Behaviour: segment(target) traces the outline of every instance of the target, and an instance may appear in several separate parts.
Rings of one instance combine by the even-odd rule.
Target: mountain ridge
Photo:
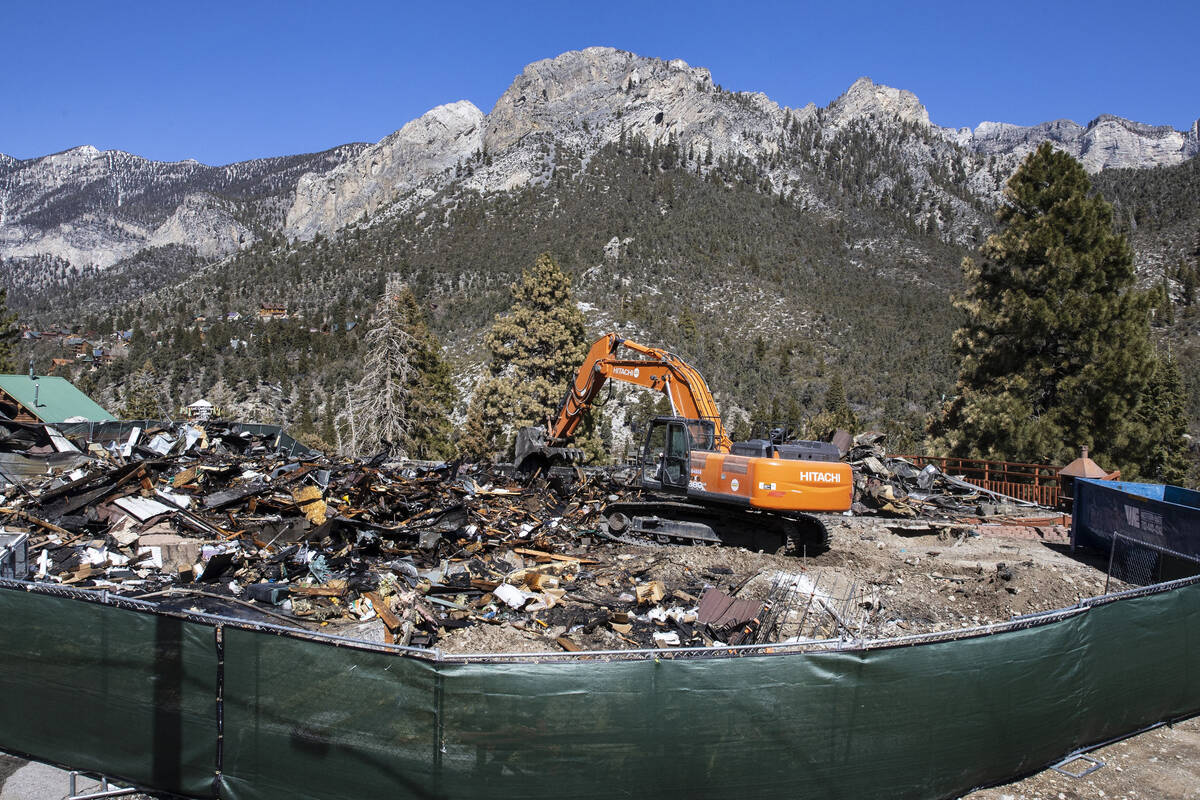
[[[403,210],[420,204],[457,178],[481,193],[508,191],[547,178],[550,152],[568,147],[583,158],[624,136],[643,135],[653,144],[673,139],[680,147],[703,148],[714,157],[734,155],[758,161],[776,158],[782,127],[819,121],[824,137],[859,123],[915,125],[973,154],[1000,158],[1000,171],[1008,172],[1041,141],[1049,141],[1082,161],[1089,171],[1174,164],[1200,153],[1200,119],[1187,132],[1102,114],[1085,125],[1062,119],[1026,126],[984,121],[974,129],[938,127],[915,94],[860,77],[826,107],[787,108],[758,92],[727,92],[714,83],[709,69],[605,47],[592,47],[533,62],[519,73],[486,114],[466,100],[435,107],[376,143],[350,143],[317,153],[248,160],[214,168],[192,159],[160,163],[118,150],[101,151],[88,144],[24,161],[0,155],[0,258],[47,256],[66,259],[78,267],[106,267],[147,246],[184,245],[215,259],[235,252],[274,232],[301,239],[334,233],[398,202]],[[994,204],[1000,198],[996,181],[974,164],[963,179],[975,194]],[[796,171],[768,171],[774,192],[805,183]],[[461,165],[478,151],[493,160],[462,180]],[[120,210],[127,202],[148,196],[161,198],[129,213]],[[179,225],[180,213],[197,224]]]
[[[116,405],[129,373],[149,359],[168,380],[171,397],[194,399],[209,392],[245,418],[279,406],[281,392],[301,429],[317,420],[331,442],[346,391],[358,378],[361,333],[388,278],[408,282],[444,346],[465,399],[480,371],[480,335],[509,302],[508,286],[543,252],[551,252],[569,275],[589,327],[663,345],[700,365],[737,420],[818,411],[833,376],[839,376],[861,420],[910,436],[953,388],[952,333],[959,319],[950,298],[962,288],[960,265],[995,228],[995,212],[1021,149],[1051,136],[1082,153],[1110,134],[1132,137],[1108,142],[1134,159],[1159,159],[1175,133],[1103,117],[1088,128],[1069,122],[1047,122],[1035,130],[991,123],[963,131],[937,127],[915,94],[861,78],[825,107],[787,108],[761,93],[726,91],[705,68],[597,47],[545,59],[522,70],[487,113],[465,101],[436,107],[380,141],[322,155],[243,163],[228,173],[191,165],[159,166],[129,160],[81,152],[58,159],[81,165],[59,185],[90,176],[91,184],[22,201],[19,224],[143,226],[136,250],[103,269],[83,268],[50,256],[7,258],[1,276],[24,322],[45,331],[70,324],[89,337],[134,330],[127,357],[73,371]],[[1143,286],[1154,286],[1164,319],[1177,306],[1180,322],[1166,335],[1189,341],[1186,365],[1200,363],[1200,339],[1187,339],[1196,277],[1179,265],[1190,256],[1200,205],[1200,161],[1193,159],[1168,167],[1104,169],[1094,183],[1114,205],[1116,226],[1129,232]],[[262,302],[287,306],[289,320],[259,321]],[[49,340],[29,345],[43,361],[63,356]],[[11,168],[0,165],[0,194],[15,185]],[[156,170],[159,184],[146,190],[133,179]]]

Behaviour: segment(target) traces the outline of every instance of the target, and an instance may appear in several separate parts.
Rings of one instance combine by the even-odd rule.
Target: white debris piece
[[[189,509],[192,503],[192,498],[188,495],[173,492],[166,489],[160,488],[156,490],[156,495],[181,509]]]
[[[175,506],[168,506],[151,498],[130,495],[114,500],[113,504],[139,521],[143,522],[154,517],[177,510]]]
[[[675,647],[680,645],[680,638],[677,632],[672,631],[670,632],[654,632],[653,637],[656,645],[660,647]]]
[[[522,591],[509,584],[500,584],[493,592],[494,597],[515,609],[521,609],[534,595]]]
[[[78,448],[67,439],[55,428],[47,425],[46,430],[56,451],[60,453],[76,452],[80,452]]]

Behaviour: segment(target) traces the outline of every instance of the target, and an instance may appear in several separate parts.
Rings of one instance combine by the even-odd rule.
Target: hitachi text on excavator
[[[642,491],[606,506],[604,516],[611,534],[645,534],[659,539],[731,544],[770,552],[829,545],[828,531],[815,512],[843,512],[851,507],[852,473],[833,445],[820,442],[778,442],[765,438],[733,443],[723,425],[715,400],[700,372],[667,350],[642,345],[609,333],[594,342],[557,412],[546,428],[530,427],[518,432],[515,463],[521,473],[532,474],[579,462],[583,453],[569,445],[576,429],[608,380],[622,381],[665,393],[671,403],[672,415],[650,419],[631,483]],[[618,357],[623,348],[632,357]]]

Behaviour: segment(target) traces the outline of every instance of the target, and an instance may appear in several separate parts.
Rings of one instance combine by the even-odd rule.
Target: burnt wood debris
[[[538,637],[541,651],[610,650],[773,643],[807,637],[859,637],[878,629],[880,602],[852,586],[835,591],[809,563],[809,549],[760,556],[769,564],[727,566],[735,547],[682,547],[668,539],[641,539],[609,530],[603,511],[608,503],[638,498],[625,468],[579,470],[521,481],[505,465],[388,460],[386,453],[363,459],[330,458],[296,444],[280,430],[215,422],[84,427],[79,435],[44,425],[0,422],[0,483],[6,484],[0,517],[7,534],[21,534],[27,566],[8,576],[150,600],[165,612],[202,612],[413,647],[443,647],[465,629],[516,629]],[[982,511],[1017,508],[978,487],[885,453],[881,434],[865,434],[844,443],[855,476],[854,516],[886,516],[897,526],[914,525],[962,536]],[[492,652],[503,643],[482,634],[450,646]],[[743,588],[757,575],[761,590],[748,597]]]

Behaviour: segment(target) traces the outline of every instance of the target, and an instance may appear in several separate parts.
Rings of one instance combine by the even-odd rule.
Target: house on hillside
[[[115,418],[66,379],[55,376],[8,375],[0,375],[0,414],[17,421],[57,424],[69,421],[109,421]]]
[[[289,316],[286,304],[273,302],[261,302],[258,317],[260,320],[267,321],[275,319],[285,319]]]
[[[215,409],[212,403],[203,398],[187,406],[187,411],[190,418],[197,421],[207,421],[213,417]]]

